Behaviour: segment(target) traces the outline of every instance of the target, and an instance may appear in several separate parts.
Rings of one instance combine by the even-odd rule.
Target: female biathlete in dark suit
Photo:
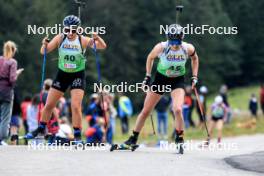
[[[190,57],[192,62],[192,87],[193,89],[198,80],[198,69],[199,63],[197,54],[193,45],[182,41],[184,37],[183,28],[177,24],[173,24],[169,26],[168,35],[167,33],[168,40],[157,44],[148,55],[146,65],[146,76],[143,83],[150,86],[151,78],[151,73],[153,62],[155,58],[159,58],[159,62],[157,68],[157,72],[154,81],[151,85],[151,91],[148,91],[145,99],[144,106],[137,119],[136,124],[134,128],[133,133],[128,140],[121,144],[121,148],[131,148],[131,146],[136,145],[137,140],[140,132],[144,125],[146,119],[157,103],[160,99],[163,94],[165,89],[161,87],[164,86],[169,85],[171,89],[172,104],[172,108],[175,115],[175,121],[176,137],[175,142],[178,144],[183,144],[184,124],[182,111],[182,107],[184,102],[184,76],[186,72],[185,65],[188,58]]]
[[[81,141],[81,128],[82,112],[81,107],[84,94],[85,82],[85,64],[86,60],[84,54],[86,48],[89,47],[93,48],[94,40],[96,45],[97,49],[106,49],[106,44],[103,39],[96,34],[93,34],[93,38],[86,37],[77,34],[77,29],[80,25],[80,19],[73,15],[68,16],[63,19],[64,32],[67,34],[57,34],[49,43],[45,37],[42,42],[42,46],[40,51],[43,55],[45,47],[47,52],[48,53],[58,48],[59,53],[58,70],[57,75],[53,82],[52,87],[49,92],[46,103],[41,115],[41,121],[39,126],[36,130],[31,133],[27,135],[27,138],[32,138],[36,137],[40,133],[44,133],[46,125],[50,118],[53,110],[55,107],[58,101],[64,94],[66,90],[70,87],[71,100],[72,120],[72,124],[74,129],[74,133],[75,141]]]

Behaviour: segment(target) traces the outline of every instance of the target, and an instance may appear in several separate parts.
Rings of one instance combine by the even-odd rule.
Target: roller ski
[[[25,139],[27,140],[39,138],[44,138],[45,134],[45,128],[44,128],[40,126],[35,130],[33,131],[28,133],[24,136],[20,136],[19,139]]]
[[[136,144],[137,142],[138,134],[140,133],[136,132],[132,132],[134,133],[129,137],[129,139],[122,144],[113,144],[110,149],[111,152],[115,150],[131,150],[132,152],[136,150],[136,149],[140,146]]]
[[[125,144],[113,144],[110,149],[111,152],[115,150],[124,150],[122,151],[131,150],[133,152],[134,151],[140,146],[136,144],[129,145]]]
[[[203,143],[199,145],[199,148],[204,149],[208,148],[210,144],[210,139],[209,138],[207,139],[206,140],[202,142]]]

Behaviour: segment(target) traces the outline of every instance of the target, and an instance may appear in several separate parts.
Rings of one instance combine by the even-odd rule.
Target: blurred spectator
[[[104,139],[105,129],[104,127],[105,123],[104,119],[102,117],[98,117],[96,122],[92,127],[88,127],[88,128],[85,133],[86,139],[86,143],[94,145],[92,144],[95,144],[102,143]]]
[[[52,83],[52,79],[49,78],[45,80],[43,85],[42,94],[42,100],[41,100],[43,104],[46,104],[46,101],[48,96],[48,92],[51,87]]]
[[[228,89],[227,85],[222,85],[220,88],[220,92],[219,90],[221,97],[222,95],[223,101],[223,103],[226,105],[227,109],[227,116],[226,123],[230,123],[232,115],[231,108],[228,101],[228,94],[227,96]]]
[[[114,106],[114,99],[115,97],[113,93],[109,93],[107,97],[108,98],[109,108],[109,119],[110,117],[107,130],[106,135],[106,141],[110,144],[112,144],[114,132],[115,132],[115,120],[117,115],[117,111],[115,107]]]
[[[215,100],[211,107],[210,112],[209,130],[209,136],[212,137],[213,131],[216,126],[217,132],[217,142],[220,143],[221,143],[222,135],[222,130],[225,118],[227,117],[227,108],[223,100],[222,96],[219,95],[215,97]],[[211,138],[208,138],[206,144],[207,145],[209,145],[210,139]]]
[[[17,88],[16,89],[15,87],[14,92],[13,107],[11,119],[10,126],[11,143],[13,145],[17,145],[18,143],[18,132],[20,125],[19,121],[21,112],[20,104],[19,95]]]
[[[121,123],[122,134],[127,134],[129,130],[129,123],[128,119],[133,113],[133,109],[131,101],[127,96],[121,94],[119,98],[118,105],[118,116],[120,117]]]
[[[229,107],[228,97],[227,92],[228,92],[228,88],[227,85],[222,85],[220,88],[219,92],[223,99],[223,103],[228,107]]]
[[[67,98],[69,99],[66,99],[65,110],[65,112],[67,112],[66,118],[67,117],[70,124],[72,124],[72,115],[71,102],[71,98]]]
[[[59,120],[59,110],[56,106],[56,108],[54,108],[52,112],[51,117],[47,124],[48,134],[49,138],[48,139],[48,143],[50,144],[55,142],[55,136],[59,129],[58,118]],[[40,104],[41,109],[42,111],[42,109],[46,103],[48,95],[48,93],[51,87],[52,83],[52,79],[47,79],[44,81],[43,88],[43,89],[41,93],[42,94],[41,105]],[[39,112],[38,122],[39,124],[40,118],[40,114]],[[58,103],[59,105],[59,102]]]
[[[56,144],[60,145],[69,144],[70,144],[70,140],[71,142],[74,138],[74,136],[70,125],[67,118],[65,117],[64,117],[59,120],[60,124],[59,122],[59,129],[57,133],[56,134]]]
[[[158,133],[160,137],[165,139],[167,138],[168,122],[168,108],[170,104],[170,100],[167,96],[163,96],[157,104],[155,108],[157,112],[157,119],[158,123],[157,127],[158,129]]]
[[[98,125],[98,120],[102,119],[107,122],[106,123],[104,122],[105,125],[102,127],[104,127],[103,134],[101,142],[105,142],[105,141],[111,144],[112,144],[114,130],[115,124],[115,119],[117,115],[117,111],[113,105],[114,98],[114,94],[103,92],[105,93],[100,94],[100,98],[99,95],[95,93],[91,95],[90,99],[90,103],[85,113],[86,117],[87,122],[88,120],[89,126],[92,128],[88,128],[87,131],[92,130],[99,128]],[[94,134],[98,137],[98,133]],[[90,140],[94,138],[94,137],[90,138],[88,139]]]
[[[58,104],[57,105],[58,111],[59,109],[59,117],[67,117],[68,115],[68,109],[67,105],[68,107],[67,102],[65,98],[66,97],[61,97],[59,100]]]
[[[195,106],[194,99],[192,96],[192,90],[191,86],[187,86],[185,90],[186,90],[186,95],[188,98],[190,102],[191,100],[191,106],[190,104],[188,116],[189,123],[191,127],[195,127],[195,124],[192,118],[192,113]]]
[[[251,113],[251,116],[255,117],[256,119],[257,117],[258,103],[257,98],[255,94],[252,94],[249,102],[249,109]]]
[[[260,97],[260,103],[263,115],[264,115],[264,84],[261,84]]]
[[[193,127],[194,125],[194,124],[191,118],[190,112],[191,113],[192,113],[191,110],[191,109],[193,105],[193,100],[191,96],[191,88],[190,86],[186,86],[185,91],[185,96],[183,108],[183,113],[185,128],[189,128],[192,122]]]
[[[99,97],[97,93],[93,93],[90,98],[90,102],[87,108],[86,109],[85,113],[87,122],[88,122],[90,127],[94,125],[96,122],[96,118],[98,117],[99,105]]]
[[[21,105],[21,115],[22,119],[25,132],[26,135],[28,132],[27,117],[27,109],[30,104],[31,106],[31,98],[30,96],[26,96],[22,102]]]
[[[17,61],[13,58],[17,50],[16,44],[12,41],[8,41],[4,43],[3,52],[3,56],[0,56],[0,145],[5,144],[3,140],[7,138],[8,136],[10,120],[11,120],[12,105],[13,97],[13,89],[18,76],[22,73],[23,69],[18,69],[17,71]]]
[[[38,126],[38,116],[39,110],[38,106],[40,102],[40,100],[39,95],[34,95],[32,99],[32,103],[28,106],[27,111],[27,120],[28,128],[29,132],[31,132],[35,130]]]
[[[206,118],[207,106],[206,107],[207,102],[207,98],[206,98],[208,91],[207,87],[205,86],[201,86],[199,90],[199,93],[201,105],[204,111],[204,117]],[[200,128],[204,126],[204,120],[207,120],[205,119],[203,119],[203,117],[200,111],[200,108],[199,108],[197,100],[196,101],[196,108],[199,118],[199,123],[198,125]]]

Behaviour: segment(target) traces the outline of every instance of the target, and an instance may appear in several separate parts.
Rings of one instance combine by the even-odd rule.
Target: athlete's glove
[[[143,85],[151,86],[150,85],[151,81],[151,75],[149,75],[147,74],[144,79],[143,81]]]
[[[45,37],[42,41],[42,46],[43,44],[46,48],[50,40],[48,37]]]
[[[193,90],[196,86],[198,82],[198,77],[196,76],[192,76],[191,79],[192,84],[192,88]]]

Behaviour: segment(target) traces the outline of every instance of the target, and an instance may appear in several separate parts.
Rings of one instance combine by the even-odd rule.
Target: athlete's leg
[[[172,101],[172,108],[173,112],[175,115],[175,127],[176,135],[175,142],[177,145],[178,150],[179,148],[179,153],[183,154],[183,149],[184,137],[183,139],[184,131],[184,125],[183,114],[182,107],[183,109],[184,98],[185,92],[183,88],[176,88],[178,89],[174,89],[171,93]]]
[[[41,118],[41,122],[47,123],[50,120],[53,109],[56,107],[57,103],[61,97],[62,97],[64,93],[56,89],[52,88],[51,88],[48,93],[48,95],[47,100],[42,112]]]
[[[172,105],[172,109],[175,116],[175,129],[178,131],[183,131],[184,129],[184,123],[182,109],[184,101],[184,96],[185,94],[184,89],[180,88],[179,88],[177,89],[176,89],[171,92],[172,100],[173,100]]]
[[[64,93],[54,88],[51,88],[49,91],[45,106],[44,106],[43,110],[41,114],[41,117],[40,124],[37,129],[32,132],[27,134],[26,137],[28,139],[30,139],[36,137],[39,133],[44,134],[46,127],[47,124],[51,117],[51,115],[57,103],[60,98],[61,97],[62,97]]]
[[[84,94],[84,90],[80,89],[72,89],[71,92],[71,101],[72,119],[72,123],[74,130],[74,134],[75,140],[81,140],[81,136],[82,120],[82,102]]]
[[[162,95],[152,92],[149,91],[146,96],[143,109],[142,110],[138,116],[136,122],[133,132],[133,133],[125,143],[127,145],[129,145],[136,144],[138,137],[139,133],[143,127],[145,122],[145,121],[160,99]]]
[[[217,134],[217,139],[218,143],[220,143],[222,138],[222,130],[224,122],[222,119],[220,120],[218,120],[216,124]]]
[[[135,124],[134,131],[136,132],[140,132],[144,125],[145,121],[149,115],[150,113],[154,108],[160,99],[161,97],[161,95],[153,92],[149,91],[146,96],[143,109],[142,110],[138,116],[136,122],[136,126]]]

